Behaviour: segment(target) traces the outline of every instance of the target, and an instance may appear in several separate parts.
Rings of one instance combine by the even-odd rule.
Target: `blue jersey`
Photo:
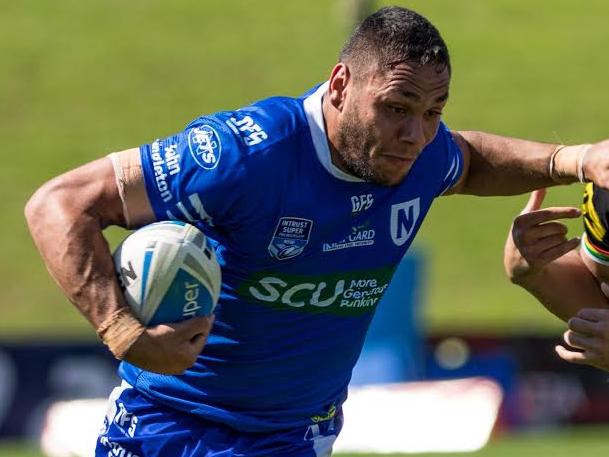
[[[348,382],[375,309],[399,263],[412,242],[433,200],[453,185],[462,173],[462,156],[448,129],[442,123],[433,142],[424,149],[401,185],[387,187],[366,182],[342,172],[331,163],[321,106],[326,84],[299,98],[273,97],[238,110],[221,112],[195,119],[183,132],[140,148],[147,193],[158,220],[179,219],[196,225],[212,238],[222,270],[222,290],[211,335],[196,364],[182,376],[168,376],[145,372],[123,361],[120,370],[123,379],[157,401],[245,431],[271,431],[320,422],[331,418],[345,399]]]

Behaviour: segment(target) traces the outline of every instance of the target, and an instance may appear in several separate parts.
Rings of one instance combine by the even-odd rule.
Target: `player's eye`
[[[408,111],[405,108],[397,105],[389,105],[390,110],[395,113],[398,114],[404,114]]]
[[[426,112],[426,116],[431,119],[433,119],[438,118],[442,116],[442,111],[436,110],[431,110]]]

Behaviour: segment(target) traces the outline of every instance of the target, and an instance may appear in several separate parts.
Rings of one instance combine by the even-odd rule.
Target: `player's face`
[[[347,171],[363,179],[383,185],[395,185],[400,183],[406,176],[425,146],[433,140],[439,127],[442,111],[447,101],[450,79],[448,69],[438,70],[435,65],[413,66],[404,63],[382,73],[375,73],[359,80],[351,78],[345,92],[344,104],[337,125],[337,153],[338,165]]]

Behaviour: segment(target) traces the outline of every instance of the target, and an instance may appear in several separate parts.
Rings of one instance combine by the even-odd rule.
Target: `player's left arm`
[[[457,193],[479,195],[512,195],[558,184],[566,184],[585,179],[591,181],[604,188],[609,188],[609,141],[597,143],[568,146],[553,144],[548,144],[473,131],[452,131],[453,136],[463,155],[463,172],[459,180],[447,194]]]

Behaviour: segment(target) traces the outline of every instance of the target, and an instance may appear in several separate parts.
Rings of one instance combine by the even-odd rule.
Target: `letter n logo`
[[[392,240],[398,246],[403,246],[412,234],[420,213],[420,198],[401,203],[392,205],[391,211],[390,228]]]

